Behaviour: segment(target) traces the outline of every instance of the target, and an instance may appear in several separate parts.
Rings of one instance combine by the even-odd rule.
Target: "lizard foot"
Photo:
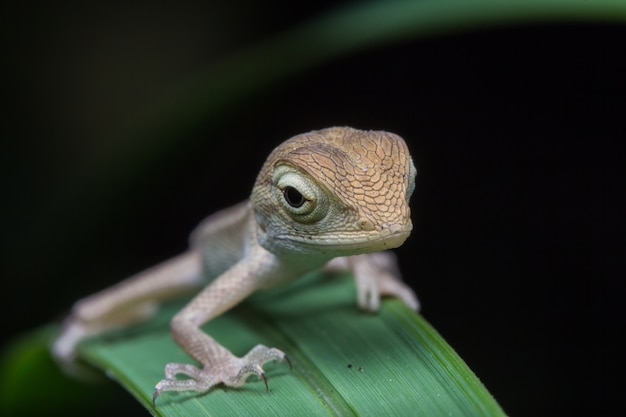
[[[153,405],[155,405],[157,397],[164,391],[190,391],[205,392],[218,383],[235,387],[243,385],[249,376],[254,374],[265,383],[266,391],[268,391],[267,379],[262,367],[266,362],[274,360],[286,361],[291,370],[291,363],[285,353],[275,348],[271,348],[261,345],[257,345],[241,358],[231,356],[218,367],[202,368],[189,364],[175,363],[168,363],[165,368],[165,378],[156,384],[153,394]],[[185,375],[190,379],[176,379],[177,375]]]
[[[379,310],[380,304],[380,300],[382,296],[389,296],[397,298],[404,302],[408,307],[415,311],[419,311],[420,304],[413,290],[402,281],[395,255],[390,252],[380,252],[351,257],[352,265],[357,287],[358,306],[367,311],[375,312]]]

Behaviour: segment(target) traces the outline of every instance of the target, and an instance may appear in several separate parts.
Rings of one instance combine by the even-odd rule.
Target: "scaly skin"
[[[420,307],[414,293],[401,281],[395,259],[391,253],[380,251],[401,246],[412,231],[409,200],[414,188],[416,171],[405,143],[399,136],[387,132],[358,130],[345,127],[335,127],[295,136],[279,146],[270,154],[257,177],[250,200],[210,216],[192,233],[190,251],[76,303],[53,347],[53,355],[65,364],[72,364],[77,343],[85,337],[142,320],[152,315],[162,300],[204,287],[170,322],[173,339],[201,366],[178,363],[166,364],[164,378],[155,385],[153,401],[164,391],[208,391],[213,385],[241,386],[252,373],[265,380],[263,365],[266,361],[287,359],[283,351],[258,344],[239,359],[201,330],[200,326],[236,305],[256,290],[283,284],[316,269],[338,269],[351,271],[356,279],[358,304],[363,310],[378,311],[381,295],[396,296],[415,311]],[[186,375],[190,379],[177,379],[177,375]]]

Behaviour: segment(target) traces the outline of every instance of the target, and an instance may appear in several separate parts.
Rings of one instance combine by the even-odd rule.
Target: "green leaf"
[[[312,274],[284,288],[260,294],[236,309],[208,323],[204,329],[235,354],[242,355],[258,343],[278,347],[287,353],[293,365],[292,373],[286,364],[266,365],[270,392],[266,393],[264,384],[253,377],[242,388],[224,388],[219,386],[206,393],[165,393],[158,398],[156,408],[152,408],[151,400],[154,386],[163,376],[163,368],[167,362],[194,363],[170,338],[167,322],[183,303],[168,304],[152,321],[128,331],[91,340],[81,346],[80,353],[83,358],[118,381],[156,416],[211,415],[217,416],[266,415],[349,416],[412,415],[445,416],[449,415],[478,416],[503,416],[502,410],[469,368],[426,321],[396,300],[385,300],[378,314],[363,313],[356,308],[354,281],[347,276]]]
[[[85,415],[88,411],[103,407],[107,399],[111,397],[113,385],[98,384],[98,390],[94,389],[93,385],[63,376],[58,366],[51,358],[48,347],[51,339],[59,332],[55,326],[47,326],[17,338],[4,348],[0,357],[0,415],[7,416],[56,415]]]

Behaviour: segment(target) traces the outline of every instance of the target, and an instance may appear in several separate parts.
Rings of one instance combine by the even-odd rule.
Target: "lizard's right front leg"
[[[222,383],[227,386],[242,386],[249,375],[255,374],[267,384],[262,366],[266,362],[274,360],[288,360],[282,351],[261,345],[257,345],[241,358],[237,357],[211,337],[200,329],[200,326],[236,305],[261,286],[270,269],[263,258],[256,262],[253,256],[237,263],[214,281],[200,293],[171,320],[171,333],[176,342],[192,357],[200,363],[200,367],[189,364],[170,363],[165,366],[165,378],[157,383],[154,390],[153,401],[164,391],[190,391],[205,392],[218,383]],[[176,379],[177,375],[185,375],[190,379]]]

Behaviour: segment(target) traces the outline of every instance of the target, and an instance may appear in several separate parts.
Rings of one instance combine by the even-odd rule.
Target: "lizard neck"
[[[291,269],[297,270],[301,273],[310,271],[318,268],[322,266],[334,257],[333,255],[321,252],[313,253],[300,251],[296,248],[289,248],[282,245],[277,245],[274,240],[269,238],[263,229],[255,219],[255,216],[251,216],[251,222],[250,226],[253,242],[274,256],[279,263],[287,266]]]

